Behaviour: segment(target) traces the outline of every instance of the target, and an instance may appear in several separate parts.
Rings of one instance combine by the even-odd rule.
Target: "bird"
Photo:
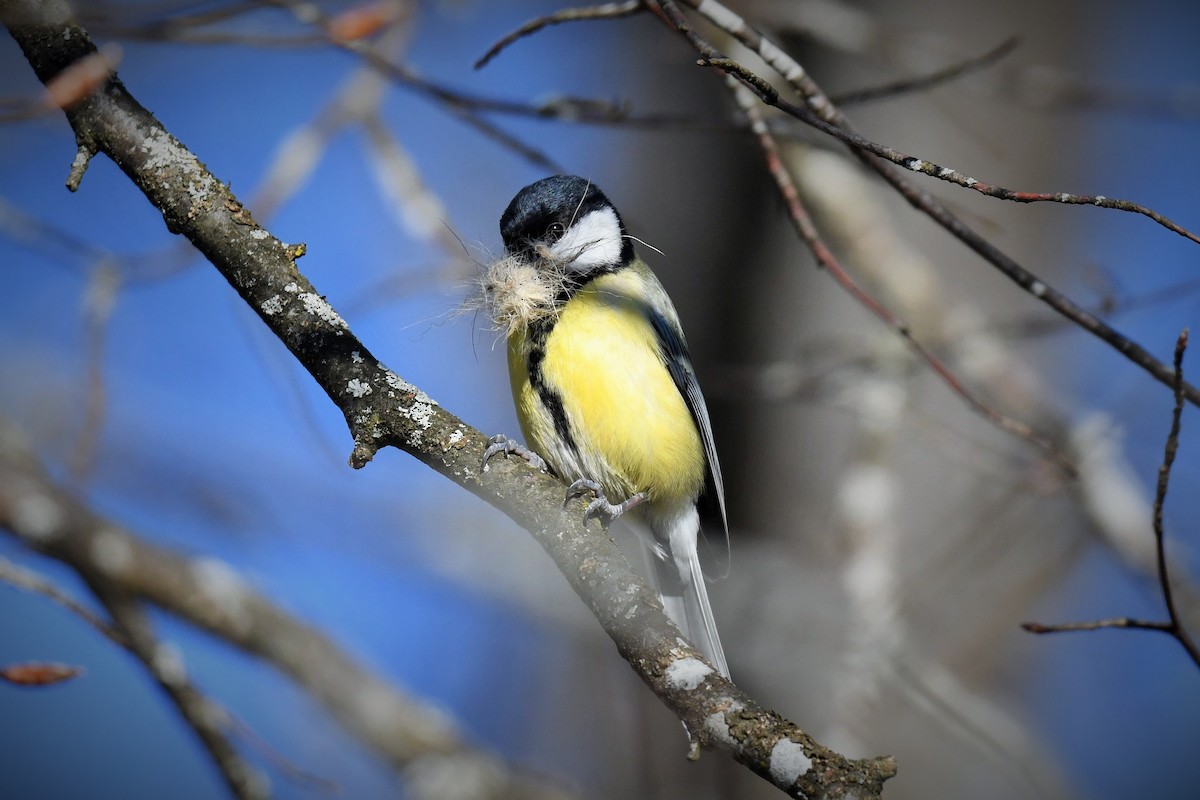
[[[593,182],[577,176],[556,175],[535,182],[519,190],[499,219],[505,254],[486,268],[481,279],[483,300],[499,330],[507,331],[507,357],[513,399],[526,447],[500,433],[492,438],[483,458],[515,454],[571,483],[564,501],[590,496],[584,520],[597,519],[606,527],[625,513],[635,522],[652,568],[648,570],[667,614],[724,677],[730,675],[707,593],[699,555],[701,502],[718,512],[727,547],[729,538],[723,483],[709,416],[676,309],[659,280],[637,252],[617,209]]]

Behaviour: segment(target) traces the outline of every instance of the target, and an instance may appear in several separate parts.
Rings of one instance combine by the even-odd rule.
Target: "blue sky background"
[[[554,684],[567,666],[551,625],[428,568],[413,538],[437,534],[449,502],[486,517],[485,506],[402,454],[387,451],[360,472],[344,466],[350,447],[340,416],[210,266],[195,258],[169,279],[133,282],[121,288],[103,341],[107,412],[85,497],[96,509],[159,544],[227,559],[267,596],[324,630],[369,666],[452,711],[475,740],[503,755],[554,772],[564,765],[510,735],[534,722],[526,691]],[[0,684],[0,794],[16,799],[81,797],[107,786],[126,798],[216,797],[222,788],[205,755],[136,662],[62,609],[0,583],[0,664],[43,659],[87,666],[87,678],[39,691]],[[305,187],[266,224],[281,239],[309,244],[300,268],[383,361],[482,431],[515,431],[501,351],[470,317],[450,317],[464,293],[460,282],[442,279],[353,310],[391,276],[434,272],[447,260],[437,248],[404,232],[380,199],[359,131],[336,138]],[[1162,774],[1158,796],[1184,796],[1189,762],[1200,750],[1200,674],[1165,636],[1116,632],[1040,640],[1029,682],[1014,688],[1083,797],[1138,797],[1148,772]],[[357,63],[346,53],[129,43],[119,71],[132,93],[244,199],[258,186],[282,136],[314,117]],[[0,412],[27,426],[51,470],[60,477],[82,422],[88,334],[82,309],[95,263],[14,235],[21,222],[0,231]],[[406,59],[431,77],[475,93],[534,100],[553,92],[648,102],[644,74],[611,54],[634,31],[657,25],[649,20],[560,27],[514,47],[481,73],[470,65],[501,34],[553,3],[423,5]],[[179,243],[128,180],[103,156],[94,160],[77,195],[62,188],[74,149],[61,116],[0,126],[0,200],[117,256],[152,254],[163,260]],[[180,646],[192,676],[276,748],[342,786],[347,797],[394,796],[395,776],[355,746],[317,706],[273,671],[163,615],[154,616],[162,635]],[[386,119],[448,211],[446,223],[469,247],[499,248],[496,219],[515,190],[543,174],[415,95],[395,88],[385,100]],[[1086,164],[1086,182],[1068,188],[1141,200],[1196,229],[1200,129],[1192,113],[1151,116],[1085,110],[1069,161]],[[1126,4],[1100,4],[1086,21],[1088,81],[1159,87],[1200,85],[1196,9],[1182,1],[1150,14]],[[1112,352],[1072,334],[1053,338],[1059,391],[1115,414],[1127,428],[1128,458],[1150,487],[1169,419],[1170,399]],[[1074,220],[1055,257],[1111,270],[1131,294],[1195,278],[1200,249],[1144,220],[1096,210],[1033,207],[1027,213],[1053,213]],[[579,174],[603,176],[610,194],[637,183],[626,148],[666,146],[658,136],[508,118],[501,124]],[[1107,552],[1095,550],[1045,600],[1044,619],[1084,619],[1119,614],[1161,617],[1156,587],[1134,580]],[[1200,426],[1190,408],[1167,516],[1194,567]],[[1117,316],[1119,327],[1166,359],[1179,328],[1199,321],[1197,293],[1182,292],[1172,301]],[[33,95],[39,89],[14,43],[0,36],[0,96]],[[89,594],[70,572],[0,536],[0,556],[37,569],[79,598]],[[692,68],[685,52],[661,33],[655,57],[665,76]],[[580,758],[566,766],[584,786],[602,779],[603,766]],[[271,777],[280,797],[320,796],[275,774]],[[1082,278],[1061,287],[1087,298],[1090,284]],[[271,29],[281,12],[263,10],[256,23]],[[523,536],[499,519],[497,536]]]

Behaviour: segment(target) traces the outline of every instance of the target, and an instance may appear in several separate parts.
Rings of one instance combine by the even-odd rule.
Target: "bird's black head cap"
[[[512,200],[500,218],[500,230],[506,249],[513,254],[529,251],[532,245],[540,242],[553,243],[577,220],[598,209],[609,208],[616,215],[622,235],[621,259],[624,264],[633,259],[633,246],[618,212],[601,190],[590,181],[578,176],[555,175],[535,182],[521,189]]]

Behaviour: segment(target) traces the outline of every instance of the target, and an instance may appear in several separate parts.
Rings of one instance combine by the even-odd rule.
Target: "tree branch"
[[[698,63],[714,66],[741,79],[766,103],[846,143],[865,165],[876,172],[910,203],[983,258],[1022,289],[1092,335],[1105,342],[1158,381],[1169,387],[1174,385],[1174,373],[1168,365],[1134,341],[1078,305],[1071,298],[1017,262],[957,217],[927,191],[918,187],[884,160],[890,150],[858,135],[838,109],[798,62],[717,0],[681,0],[761,57],[804,99],[804,107],[785,101],[765,79],[733,60],[728,58],[694,29],[673,0],[646,0],[656,15],[688,41],[702,57]],[[890,151],[907,170],[924,173],[927,167],[938,178],[940,167]],[[1200,389],[1186,382],[1182,385],[1185,397],[1191,404],[1200,406]],[[1190,238],[1196,238],[1189,232],[1166,226]],[[952,169],[944,176],[958,175]],[[1056,195],[1039,199],[1061,199]],[[1141,209],[1121,208],[1140,213]]]
[[[1178,448],[1184,402],[1182,361],[1189,339],[1188,329],[1183,329],[1177,340],[1174,358],[1175,381],[1174,386],[1174,404],[1171,424],[1164,448],[1164,455],[1157,477],[1152,524],[1155,540],[1157,575],[1168,617],[1167,622],[1138,620],[1127,617],[1086,622],[1049,625],[1033,622],[1022,623],[1022,629],[1037,634],[1120,628],[1159,631],[1168,634],[1178,641],[1195,664],[1200,668],[1200,649],[1184,625],[1176,606],[1167,564],[1163,518],[1163,511],[1171,472]]]
[[[469,746],[444,711],[413,700],[358,664],[312,627],[288,614],[254,591],[231,566],[210,557],[187,558],[158,547],[96,513],[53,482],[9,422],[0,418],[0,528],[7,529],[31,549],[69,565],[90,584],[113,597],[149,602],[279,669],[315,698],[354,737],[407,776],[412,797],[433,800],[438,794],[422,791],[419,781],[426,764],[450,764],[457,773],[487,775],[479,800],[567,800],[566,794],[510,772],[496,757]],[[122,647],[131,647],[126,625],[112,626],[24,573],[0,568],[0,577],[61,602]]]
[[[630,567],[612,540],[597,528],[585,528],[580,514],[561,514],[562,484],[517,462],[495,464],[489,476],[478,469],[487,439],[380,363],[294,265],[305,247],[286,245],[258,226],[233,194],[129,94],[116,77],[65,112],[79,142],[108,155],[162,213],[168,228],[192,241],[309,372],[344,415],[354,442],[351,465],[363,467],[382,446],[400,448],[501,510],[536,537],[642,679],[703,744],[716,745],[791,796],[809,798],[878,797],[896,765],[891,757],[852,761],[820,745],[797,726],[764,707],[712,669],[667,618],[655,594]],[[43,83],[95,48],[62,2],[9,1],[0,13]]]
[[[641,0],[621,0],[621,2],[612,2],[596,6],[562,9],[553,13],[538,17],[525,23],[493,44],[484,55],[475,62],[474,68],[478,70],[482,68],[502,51],[518,40],[531,35],[547,27],[567,22],[604,19],[616,19],[634,15],[646,9]]]
[[[187,677],[186,670],[177,652],[157,639],[143,608],[122,592],[112,590],[105,581],[89,581],[93,590],[111,616],[117,629],[122,633],[128,650],[140,661],[195,733],[215,764],[231,794],[240,800],[252,800],[269,797],[269,788],[264,776],[248,764],[237,751],[227,736],[228,716],[224,709],[201,693]]]
[[[862,288],[844,268],[822,238],[801,199],[791,175],[782,161],[776,140],[767,127],[762,108],[751,92],[732,76],[726,76],[726,83],[757,137],[767,163],[767,168],[776,184],[798,236],[806,245],[816,260],[852,298],[900,336],[935,375],[973,410],[998,428],[1035,446],[1053,460],[1067,475],[1077,476],[1076,468],[1048,437],[1033,429],[1029,424],[1004,414],[979,397],[940,359],[914,335],[908,324]]]

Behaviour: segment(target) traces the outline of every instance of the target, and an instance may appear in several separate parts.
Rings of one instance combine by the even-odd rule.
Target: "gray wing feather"
[[[679,325],[673,322],[657,308],[651,308],[651,322],[661,345],[666,364],[675,384],[683,397],[699,430],[711,480],[716,494],[723,528],[728,545],[728,528],[722,475],[715,447],[708,411]]]

